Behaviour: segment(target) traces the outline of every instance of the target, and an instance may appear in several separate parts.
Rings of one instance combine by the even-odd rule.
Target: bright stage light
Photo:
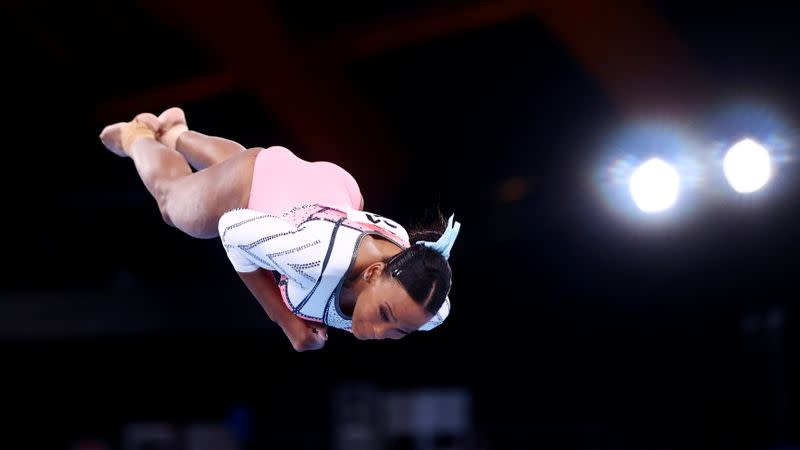
[[[769,152],[757,142],[751,139],[744,139],[730,148],[723,159],[723,171],[732,188],[740,193],[752,193],[762,188],[770,179],[772,172],[772,165]]]
[[[654,158],[645,162],[634,171],[629,182],[629,190],[638,208],[644,212],[653,213],[664,211],[674,205],[678,196],[680,180],[678,173],[672,166],[660,159]]]

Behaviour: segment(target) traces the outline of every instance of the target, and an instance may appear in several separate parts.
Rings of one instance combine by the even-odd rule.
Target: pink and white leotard
[[[283,147],[272,147],[261,151],[257,157],[248,207],[227,212],[219,220],[219,232],[223,245],[234,268],[240,272],[250,272],[262,268],[280,273],[279,288],[286,306],[295,314],[305,319],[322,322],[329,326],[350,331],[352,324],[350,318],[339,308],[339,291],[355,260],[361,239],[368,234],[378,235],[405,249],[409,246],[408,234],[402,226],[380,215],[359,210],[361,194],[353,177],[337,165],[325,162],[305,162]],[[419,329],[428,331],[442,323],[449,313],[450,303],[448,298],[437,314]]]
[[[360,209],[362,197],[358,184],[352,175],[336,164],[324,161],[310,162],[303,160],[284,147],[274,146],[260,151],[256,158],[248,208],[275,215],[279,215],[299,205],[310,204],[319,204],[342,209]]]

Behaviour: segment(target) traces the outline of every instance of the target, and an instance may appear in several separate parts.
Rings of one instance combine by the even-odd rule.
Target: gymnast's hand
[[[293,318],[280,325],[284,332],[289,339],[294,349],[299,352],[311,350],[317,350],[323,348],[328,336],[326,326],[317,322],[307,321],[295,316],[290,316]]]

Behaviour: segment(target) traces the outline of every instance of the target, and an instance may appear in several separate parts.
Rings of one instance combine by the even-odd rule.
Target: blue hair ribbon
[[[450,252],[459,233],[461,225],[459,222],[454,222],[454,215],[451,215],[448,220],[447,226],[441,237],[436,242],[424,241],[418,241],[417,243],[433,249],[442,255],[445,259],[449,259]]]

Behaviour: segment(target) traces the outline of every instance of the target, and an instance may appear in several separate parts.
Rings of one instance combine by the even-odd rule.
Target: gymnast
[[[120,156],[131,158],[144,185],[156,201],[164,222],[195,238],[219,238],[234,269],[271,320],[278,324],[296,351],[322,349],[328,337],[327,326],[349,331],[358,339],[399,339],[416,330],[429,330],[441,324],[449,314],[452,273],[447,259],[461,226],[450,217],[446,225],[441,215],[436,226],[408,232],[394,220],[363,210],[363,199],[356,181],[347,171],[329,161],[305,162],[283,146],[244,148],[238,142],[189,130],[183,109],[172,107],[159,114],[141,113],[132,120],[104,127],[99,137],[107,149]]]

